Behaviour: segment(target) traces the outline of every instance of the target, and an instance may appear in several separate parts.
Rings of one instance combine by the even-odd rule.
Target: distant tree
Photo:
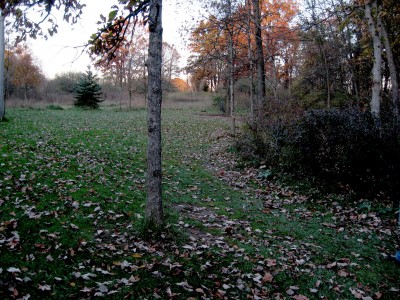
[[[19,46],[13,51],[10,63],[9,71],[11,71],[11,74],[9,74],[10,81],[14,89],[19,89],[23,91],[24,99],[28,101],[28,92],[33,89],[36,88],[43,82],[44,78],[42,71],[36,62],[29,48],[25,46]]]
[[[101,86],[97,83],[95,75],[89,69],[81,78],[75,90],[75,99],[74,105],[80,107],[92,109],[99,109],[99,103],[103,101],[102,99]]]
[[[179,91],[181,92],[185,92],[189,91],[189,86],[187,82],[180,78],[173,78],[171,82],[174,87]]]
[[[65,73],[57,74],[54,79],[50,80],[48,84],[48,90],[58,93],[70,94],[74,93],[75,89],[81,78],[82,73],[74,72],[63,72]]]
[[[172,78],[172,76],[178,76],[180,71],[179,64],[180,55],[174,45],[168,44],[167,42],[163,42],[162,63],[162,72],[163,78],[169,82],[171,82]]]

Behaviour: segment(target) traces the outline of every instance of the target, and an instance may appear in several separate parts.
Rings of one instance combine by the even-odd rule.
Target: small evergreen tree
[[[86,73],[82,75],[79,82],[76,87],[74,95],[75,99],[74,105],[80,107],[92,109],[99,109],[99,103],[103,101],[101,98],[102,93],[101,92],[101,87],[96,81],[96,77],[89,68]]]

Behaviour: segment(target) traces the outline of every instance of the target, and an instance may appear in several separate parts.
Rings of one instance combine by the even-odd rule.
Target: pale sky
[[[86,4],[81,19],[77,24],[71,25],[64,21],[61,14],[55,11],[52,18],[57,20],[59,27],[58,33],[47,40],[43,39],[28,39],[27,44],[32,50],[34,55],[37,59],[44,73],[47,78],[54,78],[56,74],[69,71],[78,72],[85,71],[87,67],[91,62],[87,53],[82,53],[82,48],[73,48],[86,44],[92,34],[95,33],[98,26],[96,23],[100,20],[100,13],[107,17],[111,7],[117,0],[84,0],[80,2]],[[186,56],[184,42],[180,35],[186,36],[188,35],[180,30],[185,23],[191,21],[192,15],[196,12],[191,13],[189,6],[178,13],[175,7],[179,1],[182,5],[182,1],[176,0],[167,0],[163,2],[163,37],[166,42],[175,46],[183,58],[181,64],[185,64]]]

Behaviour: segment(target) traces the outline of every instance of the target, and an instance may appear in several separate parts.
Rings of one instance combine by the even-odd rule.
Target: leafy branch
[[[97,33],[93,34],[90,39],[88,45],[91,45],[89,50],[92,54],[99,55],[103,55],[107,61],[109,61],[116,57],[116,51],[124,45],[124,44],[129,43],[127,37],[131,23],[135,27],[139,21],[139,17],[142,16],[144,25],[148,22],[148,11],[150,0],[134,1],[123,1],[118,1],[122,4],[126,4],[124,9],[130,12],[125,16],[121,15],[117,17],[120,8],[116,5],[112,7],[113,10],[109,14],[108,19],[102,15],[100,16],[102,20],[98,23],[105,25],[97,31]]]

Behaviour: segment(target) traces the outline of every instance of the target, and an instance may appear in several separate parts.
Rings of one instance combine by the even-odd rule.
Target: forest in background
[[[163,58],[163,78],[165,91],[206,91],[214,93],[215,100],[223,111],[228,111],[228,106],[232,106],[233,114],[237,104],[240,109],[255,110],[257,97],[274,109],[285,109],[289,106],[305,109],[340,107],[355,107],[361,110],[370,110],[374,85],[372,70],[380,69],[380,104],[386,112],[398,110],[398,99],[393,101],[393,91],[398,86],[393,79],[399,62],[398,31],[399,6],[397,1],[388,0],[371,2],[339,0],[326,1],[314,0],[299,1],[291,0],[257,1],[207,1],[203,3],[203,15],[199,24],[191,24],[189,50],[191,55],[185,67],[181,68],[180,55],[174,46],[164,43]],[[8,45],[6,53],[6,94],[10,106],[15,98],[26,101],[63,102],[63,98],[68,97],[79,74],[69,73],[59,74],[52,80],[44,78],[40,65],[26,46],[13,47]],[[145,95],[146,83],[147,31],[142,27],[136,26],[132,41],[126,43],[114,53],[114,57],[109,63],[97,56],[93,56],[93,68],[99,72],[106,98],[117,102],[122,98],[128,99],[134,94]],[[377,46],[366,15],[368,5],[372,10],[373,24],[383,24],[377,26],[382,44]],[[373,65],[381,54],[380,68]],[[265,88],[258,88],[260,74]],[[254,12],[255,3],[259,3],[260,11]],[[380,55],[374,47],[379,47]]]

